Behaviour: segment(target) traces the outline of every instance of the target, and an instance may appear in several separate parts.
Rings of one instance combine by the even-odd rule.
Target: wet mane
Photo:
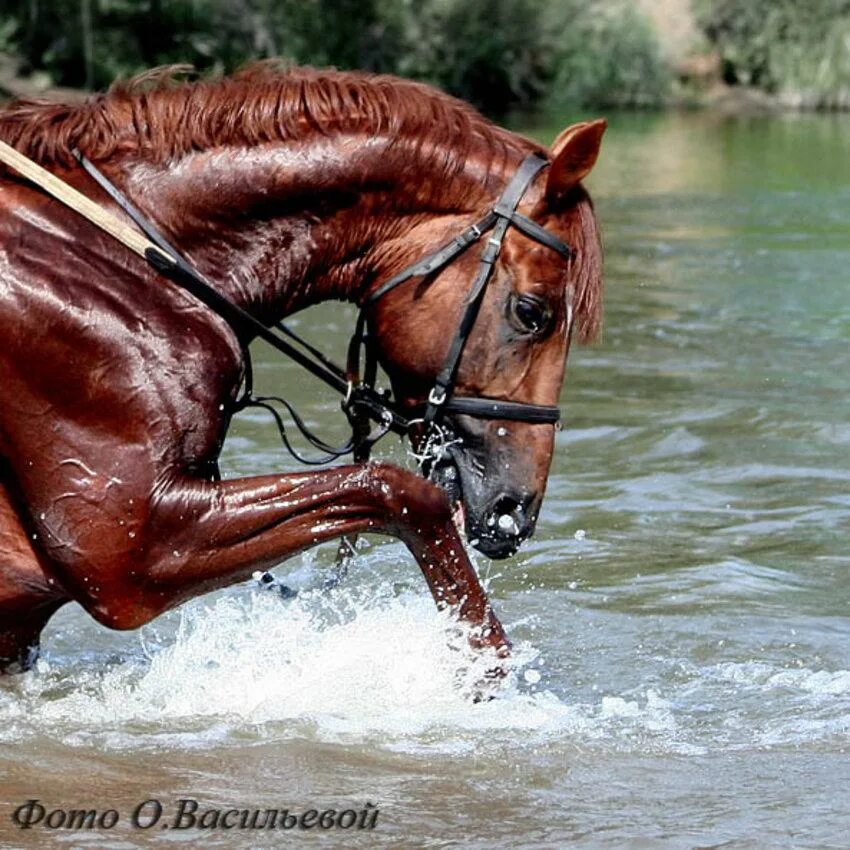
[[[283,142],[308,136],[347,133],[380,136],[430,151],[427,173],[447,190],[452,178],[462,172],[474,150],[490,170],[499,171],[538,145],[493,124],[468,105],[427,85],[385,75],[306,68],[285,68],[276,62],[256,63],[231,76],[190,81],[186,75],[194,72],[187,66],[167,66],[115,83],[108,91],[73,104],[38,100],[19,100],[0,110],[0,138],[41,164],[73,165],[75,148],[97,162],[128,154],[163,164],[194,152],[229,146],[248,147],[277,141]],[[596,246],[586,245],[574,271],[577,278],[576,315],[580,340],[595,337],[601,314],[600,273]],[[597,239],[591,203],[583,193],[578,200],[581,233],[576,233],[578,243]]]
[[[188,81],[185,76],[192,70],[184,65],[159,68],[113,85],[108,91],[75,104],[33,100],[21,100],[0,111],[0,138],[41,163],[71,163],[75,147],[94,160],[105,160],[118,153],[137,151],[147,159],[160,162],[176,159],[191,152],[231,145],[249,146],[319,134],[346,132],[419,140],[450,146],[460,164],[474,145],[487,147],[494,158],[531,148],[530,142],[492,124],[467,104],[425,85],[386,75],[305,68],[284,68],[274,63],[256,63],[231,76]]]

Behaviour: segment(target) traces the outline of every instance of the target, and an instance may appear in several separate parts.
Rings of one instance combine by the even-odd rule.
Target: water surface
[[[850,119],[820,116],[732,119],[688,114],[613,117],[600,163],[589,182],[605,232],[607,293],[606,327],[601,344],[572,352],[562,401],[565,415],[538,535],[509,562],[475,560],[517,647],[517,670],[498,701],[471,706],[464,696],[470,662],[445,646],[444,625],[403,546],[372,540],[345,585],[329,595],[308,592],[287,605],[246,585],[201,599],[133,634],[110,633],[70,606],[51,623],[39,669],[0,684],[0,767],[3,771],[0,846],[140,847],[194,840],[210,847],[266,847],[291,841],[339,846],[587,847],[845,846],[850,829],[850,584],[846,581],[850,499],[849,347]],[[11,831],[10,805],[37,796],[48,805],[113,806],[124,816],[149,796],[169,802],[192,796],[204,806],[318,808],[380,805],[379,827],[369,833],[288,836],[167,831],[56,834]],[[259,351],[258,384],[286,392],[328,436],[343,438],[336,401],[290,366]],[[224,467],[229,476],[292,468],[261,416],[243,416],[227,443]],[[300,327],[318,342],[342,352],[352,313],[331,305],[300,318]],[[278,574],[307,589],[321,580],[334,556],[330,546],[283,565]],[[567,121],[554,117],[530,131],[548,142]],[[388,456],[405,461],[399,445]]]

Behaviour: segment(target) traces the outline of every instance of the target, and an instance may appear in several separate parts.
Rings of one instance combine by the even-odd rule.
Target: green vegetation
[[[751,85],[772,93],[788,105],[816,108],[850,108],[850,0],[702,0],[692,0],[697,20],[709,40],[720,52],[726,82]]]
[[[0,0],[0,76],[8,65],[2,54],[18,57],[23,75],[35,74],[54,85],[95,89],[150,67],[172,63],[191,63],[200,70],[230,71],[255,58],[282,57],[297,63],[394,73],[431,82],[497,116],[542,106],[559,110],[582,106],[658,106],[669,100],[673,75],[687,81],[687,63],[672,71],[662,55],[656,31],[633,0],[293,0]],[[693,50],[717,49],[725,82],[756,87],[785,105],[812,108],[850,108],[850,0],[689,0],[699,33]]]
[[[666,96],[669,78],[650,27],[627,0],[477,0],[165,0],[0,0],[0,48],[21,56],[23,73],[46,72],[56,85],[101,88],[115,79],[162,63],[190,62],[200,69],[232,70],[250,59],[281,56],[299,63],[392,72],[429,81],[495,115],[544,103],[556,105],[658,105]]]
[[[610,0],[606,3],[584,4],[557,3],[549,12],[550,31],[560,33],[551,65],[554,75],[548,98],[553,107],[573,105],[657,106],[664,100],[669,88],[670,74],[662,58],[656,36],[649,23],[629,0]]]

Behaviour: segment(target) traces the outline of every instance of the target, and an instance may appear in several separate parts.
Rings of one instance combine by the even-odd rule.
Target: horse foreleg
[[[254,570],[269,568],[284,558],[341,535],[372,532],[397,536],[408,546],[422,570],[437,605],[455,610],[459,618],[473,626],[471,641],[477,646],[492,646],[505,655],[508,644],[501,625],[491,609],[454,526],[446,497],[437,487],[411,473],[395,467],[377,464],[335,468],[317,472],[215,482],[190,480],[173,482],[151,505],[151,516],[142,542],[143,564],[134,563],[122,593],[102,592],[96,604],[109,613],[103,620],[119,627],[133,627],[191,597],[248,578]]]

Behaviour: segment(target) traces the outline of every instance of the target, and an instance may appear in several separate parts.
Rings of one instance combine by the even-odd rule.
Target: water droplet
[[[538,670],[532,669],[525,670],[523,675],[526,682],[530,684],[537,684],[541,679],[541,675]]]
[[[577,540],[584,540],[586,536],[586,531],[583,529],[578,529],[574,534],[574,538]]]
[[[498,520],[498,526],[500,530],[508,534],[514,535],[518,534],[519,529],[515,520],[510,514],[502,514]]]

